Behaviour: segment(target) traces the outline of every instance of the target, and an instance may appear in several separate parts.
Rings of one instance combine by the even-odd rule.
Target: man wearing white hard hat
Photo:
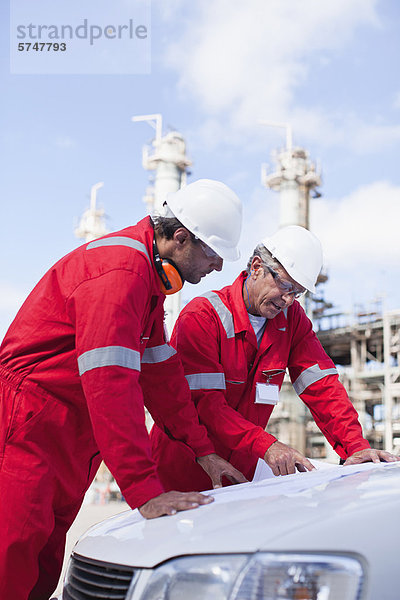
[[[228,460],[250,480],[253,475],[258,459],[264,459],[276,476],[313,469],[309,460],[295,449],[283,444],[265,430],[270,416],[279,398],[279,391],[287,368],[296,392],[310,409],[316,422],[341,459],[346,459],[347,464],[368,461],[393,461],[398,459],[387,452],[372,450],[363,437],[357,414],[338,378],[336,368],[321,346],[303,309],[297,299],[307,291],[314,292],[316,281],[322,266],[322,251],[320,242],[311,232],[299,226],[290,226],[281,229],[257,246],[247,266],[232,285],[194,299],[182,311],[175,326],[171,341],[179,353],[201,422],[205,425],[218,454]],[[208,482],[199,466],[192,461],[182,444],[173,441],[155,424],[151,433],[153,455],[157,460],[160,477],[166,489],[207,489]]]
[[[221,270],[223,261],[237,258],[242,215],[241,203],[235,193],[220,181],[200,180],[167,197],[168,214],[153,221],[149,216],[133,226],[83,245],[64,257],[48,271],[30,294],[8,330],[0,349],[0,598],[10,600],[42,600],[49,597],[56,586],[62,564],[66,532],[73,521],[102,458],[113,474],[128,504],[150,518],[195,507],[212,499],[197,493],[165,492],[157,473],[145,424],[144,405],[148,408],[155,422],[170,435],[178,439],[207,474],[208,487],[219,485],[223,474],[237,482],[244,481],[242,474],[216,454],[205,427],[200,425],[179,358],[165,338],[163,324],[165,294],[177,291],[186,280],[195,283],[213,270]]]

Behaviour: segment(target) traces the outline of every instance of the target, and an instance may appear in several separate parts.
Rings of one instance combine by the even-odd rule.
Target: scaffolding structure
[[[326,352],[337,365],[340,379],[345,387],[354,406],[358,413],[364,436],[374,448],[387,450],[396,454],[400,452],[400,310],[381,312],[357,312],[353,317],[353,322],[348,324],[318,329],[317,334]],[[294,447],[309,457],[337,461],[337,456],[316,425],[311,414],[295,393],[288,378],[282,388],[282,401],[273,412],[268,425],[268,431],[274,435],[281,441]],[[324,318],[329,324],[330,316],[335,320],[339,317],[345,319],[347,315],[338,313]]]

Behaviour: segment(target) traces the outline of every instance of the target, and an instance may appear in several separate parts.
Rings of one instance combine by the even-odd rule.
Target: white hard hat
[[[214,250],[223,260],[234,261],[241,257],[237,245],[240,237],[242,220],[242,204],[237,195],[227,186],[223,182],[207,179],[199,179],[175,192],[167,194],[166,201],[171,212],[188,230]]]
[[[262,243],[281,264],[287,272],[295,281],[308,290],[313,293],[315,292],[315,284],[322,267],[323,256],[321,243],[317,237],[308,230],[300,226],[285,226],[269,237],[263,240]]]

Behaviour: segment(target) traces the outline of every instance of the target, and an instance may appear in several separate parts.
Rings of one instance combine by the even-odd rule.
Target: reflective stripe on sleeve
[[[147,251],[146,246],[142,243],[138,241],[128,237],[120,236],[113,236],[115,237],[104,238],[92,241],[86,247],[87,250],[105,246],[126,246],[139,251],[143,253],[146,257],[151,266],[150,258]]]
[[[162,345],[153,347],[145,349],[141,361],[143,363],[152,363],[150,364],[159,363],[167,360],[171,357],[176,354],[176,350],[168,344],[164,344]]]
[[[109,346],[107,347],[102,347],[87,351],[78,357],[78,362],[79,374],[81,375],[90,370],[101,367],[108,366],[120,366],[135,370],[140,371],[140,352],[121,346]]]
[[[304,370],[292,385],[296,393],[299,395],[304,392],[307,387],[316,382],[329,375],[333,375],[337,374],[337,368],[320,369],[319,365],[315,364]]]
[[[189,385],[190,390],[211,389],[226,389],[224,373],[217,372],[219,373],[200,373],[189,375],[185,375]]]
[[[235,335],[233,317],[229,310],[222,301],[218,295],[214,292],[208,292],[202,295],[202,297],[205,297],[211,304],[218,315],[225,330],[228,339],[234,337]]]

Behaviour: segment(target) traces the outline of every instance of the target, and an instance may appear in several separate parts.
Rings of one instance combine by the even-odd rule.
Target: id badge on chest
[[[266,378],[266,383],[258,382],[256,384],[256,388],[255,403],[262,404],[272,405],[276,405],[279,401],[279,385],[274,384],[270,382],[272,378],[285,372],[285,368],[276,368],[262,371],[262,375]]]
[[[276,405],[279,400],[279,386],[277,385],[266,383],[262,383],[258,382],[256,385],[256,390],[255,403],[259,404],[263,404]]]

